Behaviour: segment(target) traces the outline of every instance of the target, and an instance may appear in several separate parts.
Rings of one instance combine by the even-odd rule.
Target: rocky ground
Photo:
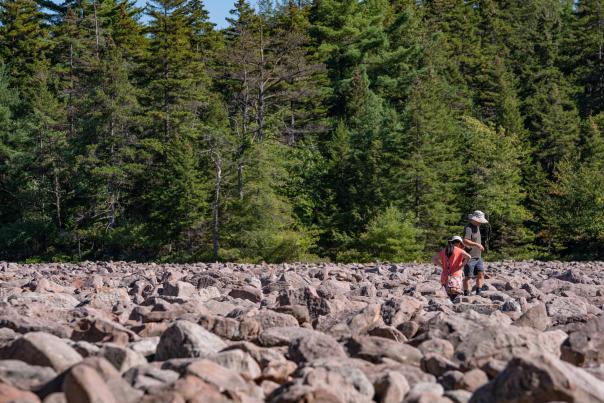
[[[204,264],[170,265],[84,262],[79,264],[0,265],[0,402],[176,402],[313,402],[346,403],[381,402],[604,402],[604,263],[508,262],[488,263],[488,290],[481,296],[461,297],[452,304],[439,286],[439,274],[430,265],[285,265]]]

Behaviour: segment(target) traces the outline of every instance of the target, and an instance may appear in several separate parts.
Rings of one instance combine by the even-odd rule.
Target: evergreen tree
[[[572,101],[570,86],[556,68],[549,70],[544,70],[542,74],[534,84],[536,88],[536,92],[526,100],[527,108],[527,125],[531,133],[531,141],[535,160],[546,174],[552,175],[557,162],[569,157],[576,151],[576,145],[578,141],[580,120],[575,105]]]
[[[570,27],[567,31],[564,43],[565,64],[566,72],[574,78],[574,82],[580,87],[581,91],[579,97],[579,108],[583,116],[595,115],[604,110],[604,57],[603,53],[604,43],[604,2],[600,0],[581,0],[577,2],[575,18],[570,20]]]
[[[35,92],[33,82],[38,70],[44,67],[46,55],[49,49],[49,42],[48,31],[45,21],[45,16],[42,12],[39,5],[33,0],[8,0],[0,3],[0,60],[7,64],[7,72],[12,85],[21,92],[24,102]]]
[[[26,214],[31,199],[28,195],[28,189],[34,189],[27,167],[32,163],[32,156],[29,152],[32,145],[31,138],[23,122],[15,116],[15,111],[19,109],[20,102],[17,89],[11,87],[5,66],[1,66],[0,73],[0,185],[3,190],[0,194],[0,223],[0,248],[3,259],[21,259],[39,253],[41,247],[38,243],[39,237],[46,229],[47,223],[41,222],[35,214]]]
[[[582,160],[590,162],[596,162],[604,153],[604,112],[594,116],[590,116],[583,122],[582,129],[582,138],[581,151]]]
[[[149,55],[146,65],[148,76],[145,99],[148,123],[148,133],[142,141],[152,158],[147,162],[151,166],[144,192],[144,205],[150,217],[149,231],[160,248],[160,255],[184,258],[196,254],[209,216],[210,184],[202,175],[206,168],[201,154],[204,150],[201,132],[202,123],[199,118],[204,114],[209,95],[209,78],[201,61],[195,57],[195,31],[189,23],[190,17],[188,3],[184,0],[157,0],[150,5],[150,21],[148,31],[150,40]]]
[[[420,260],[424,253],[424,247],[421,242],[420,233],[415,225],[415,221],[411,214],[405,214],[395,207],[389,206],[369,222],[366,231],[361,234],[357,242],[348,249],[337,253],[338,261],[354,261],[358,262],[379,261],[403,262]]]
[[[224,57],[226,82],[224,94],[229,106],[229,115],[236,142],[233,155],[236,168],[235,192],[226,218],[229,243],[241,249],[243,258],[254,260],[280,261],[286,259],[280,249],[291,259],[302,256],[312,241],[302,223],[295,218],[292,202],[288,197],[293,189],[286,181],[287,162],[297,154],[283,143],[296,143],[296,112],[291,108],[294,100],[303,101],[298,83],[306,82],[313,71],[306,61],[304,51],[306,40],[293,25],[289,31],[279,27],[279,20],[267,15],[256,15],[246,1],[238,1],[231,12],[230,25],[225,31],[227,46]],[[270,218],[258,213],[260,211],[272,212]],[[290,118],[289,129],[284,122],[288,113]]]
[[[465,147],[467,151],[466,169],[469,180],[464,190],[464,206],[466,211],[482,210],[489,214],[490,232],[486,244],[487,248],[495,250],[498,255],[507,258],[526,256],[527,248],[532,241],[532,234],[525,228],[530,215],[524,206],[525,196],[522,186],[522,171],[523,153],[518,136],[503,129],[496,130],[473,118],[467,118],[465,122]]]
[[[601,154],[596,160],[592,159],[582,162],[565,160],[557,166],[555,180],[550,183],[544,218],[544,227],[548,230],[547,234],[550,248],[548,252],[559,254],[564,253],[574,258],[591,259],[602,259],[600,244],[604,241],[604,173]]]
[[[429,250],[434,250],[441,241],[458,229],[457,224],[461,213],[458,202],[464,180],[461,161],[455,157],[460,153],[461,128],[453,113],[451,106],[443,95],[449,92],[448,84],[437,73],[436,66],[432,65],[430,51],[434,49],[427,49],[425,72],[412,88],[408,106],[405,111],[405,138],[408,148],[405,153],[405,161],[401,174],[401,190],[405,198],[405,204],[413,213],[420,228],[424,230],[426,246]]]

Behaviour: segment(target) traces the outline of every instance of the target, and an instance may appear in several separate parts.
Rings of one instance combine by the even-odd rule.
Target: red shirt
[[[447,265],[447,258],[445,254],[445,249],[443,248],[439,253],[440,258],[443,269],[441,276],[441,284],[446,284],[448,279],[449,275],[457,277],[461,277],[463,274],[463,262],[464,258],[463,249],[457,247],[453,247],[453,252],[449,258],[449,262]]]

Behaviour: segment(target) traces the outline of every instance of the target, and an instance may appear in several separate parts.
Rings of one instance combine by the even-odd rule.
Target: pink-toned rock
[[[40,399],[33,393],[27,391],[23,391],[6,384],[0,382],[0,403],[40,403]]]
[[[32,332],[16,340],[10,345],[0,349],[0,358],[18,360],[28,363],[28,364],[53,368],[56,371],[60,372],[81,361],[82,357],[71,347],[61,339],[51,334],[40,332]]]

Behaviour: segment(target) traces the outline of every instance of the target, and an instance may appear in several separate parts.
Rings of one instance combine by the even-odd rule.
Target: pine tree
[[[31,183],[26,166],[31,165],[32,157],[28,152],[31,146],[31,139],[23,123],[15,116],[15,112],[19,107],[19,101],[18,91],[11,87],[9,77],[3,64],[0,69],[0,184],[3,190],[0,194],[0,202],[2,206],[0,210],[0,251],[3,259],[21,259],[40,252],[35,243],[36,235],[45,229],[43,225],[36,225],[37,218],[35,214],[26,215],[29,202],[26,191]]]
[[[582,116],[595,115],[604,110],[604,2],[600,0],[582,0],[577,2],[575,18],[571,19],[570,27],[567,32],[564,43],[565,69],[574,78],[574,82],[582,89],[579,96],[580,111]]]
[[[604,171],[602,161],[603,156],[599,155],[597,160],[590,160],[582,162],[565,160],[557,166],[555,180],[550,183],[544,218],[550,248],[549,252],[559,254],[564,253],[574,258],[589,259],[602,259],[600,244],[604,241]]]
[[[521,142],[516,134],[501,129],[497,130],[473,118],[467,118],[465,122],[465,147],[467,151],[466,169],[469,180],[464,190],[465,211],[483,210],[489,215],[490,229],[489,236],[485,243],[488,248],[495,250],[498,255],[507,258],[526,256],[528,246],[532,241],[532,234],[526,230],[526,224],[531,216],[524,206],[525,196],[522,184],[522,164],[524,160]]]
[[[437,32],[441,34],[441,46],[445,48],[442,50],[447,56],[443,72],[450,83],[454,84],[458,91],[462,92],[459,97],[469,98],[468,85],[476,68],[477,56],[480,52],[479,47],[478,26],[478,15],[475,2],[469,1],[447,0],[426,0],[421,2],[420,10],[425,27],[430,27],[431,32]]]
[[[533,153],[535,161],[539,163],[542,170],[548,175],[553,175],[557,162],[569,157],[576,151],[576,147],[579,137],[579,127],[580,121],[575,105],[572,101],[570,87],[564,78],[557,69],[553,68],[548,70],[544,70],[534,85],[537,91],[526,100],[527,107],[527,126],[531,133],[531,142],[533,146]]]
[[[375,84],[368,68],[369,60],[375,60],[384,48],[386,38],[384,23],[387,7],[383,2],[368,2],[362,5],[354,2],[326,1],[316,3],[312,11],[314,38],[319,44],[319,53],[327,68],[327,76],[332,91],[328,100],[329,110],[336,124],[322,144],[327,167],[324,173],[322,190],[325,198],[320,205],[321,212],[318,217],[320,226],[327,229],[321,238],[321,246],[335,257],[339,250],[353,246],[361,232],[383,204],[383,187],[380,183],[388,179],[380,176],[379,156],[382,145],[382,133],[386,131],[385,124],[389,114],[382,100],[370,87]]]
[[[583,122],[582,129],[581,154],[582,160],[590,162],[597,162],[597,159],[604,155],[604,112],[594,116],[590,116]]]
[[[290,147],[284,147],[283,143],[296,143],[296,111],[291,108],[294,100],[303,101],[298,83],[305,83],[313,72],[305,57],[306,38],[296,29],[285,30],[280,27],[278,16],[256,15],[246,1],[238,1],[231,12],[230,25],[225,31],[227,46],[224,56],[225,84],[223,94],[228,103],[230,121],[235,140],[234,155],[236,178],[233,199],[226,217],[229,243],[240,249],[242,259],[279,261],[285,258],[275,255],[279,248],[293,254],[291,258],[307,253],[303,249],[312,243],[304,226],[295,218],[292,202],[289,198],[293,189],[286,181],[287,164],[296,154]],[[272,211],[272,217],[259,216],[258,211]],[[289,112],[289,130],[286,121]],[[271,226],[266,228],[267,219]]]
[[[405,123],[404,134],[408,147],[404,155],[405,162],[400,173],[401,192],[405,195],[404,206],[414,213],[416,221],[426,236],[425,244],[429,251],[436,249],[440,242],[456,230],[461,211],[457,200],[464,181],[461,161],[455,157],[460,154],[461,129],[444,95],[449,92],[448,85],[438,74],[435,66],[430,64],[429,49],[426,58],[426,71],[412,88],[408,105],[403,118]]]
[[[153,2],[150,11],[149,35],[150,39],[149,56],[146,65],[148,76],[146,100],[148,133],[142,141],[152,157],[149,162],[152,167],[144,195],[145,205],[151,218],[149,230],[161,249],[160,255],[187,257],[197,253],[199,239],[204,236],[204,229],[209,216],[210,184],[201,174],[206,169],[201,154],[204,149],[200,131],[202,124],[199,117],[204,115],[205,106],[209,96],[209,78],[201,61],[195,57],[195,31],[190,24],[190,10],[185,0],[161,0]]]
[[[33,0],[8,0],[0,3],[0,60],[4,60],[7,65],[9,75],[12,85],[21,92],[23,100],[27,100],[35,90],[33,81],[38,69],[44,65],[49,48],[48,30],[45,24],[45,17],[39,5]]]

